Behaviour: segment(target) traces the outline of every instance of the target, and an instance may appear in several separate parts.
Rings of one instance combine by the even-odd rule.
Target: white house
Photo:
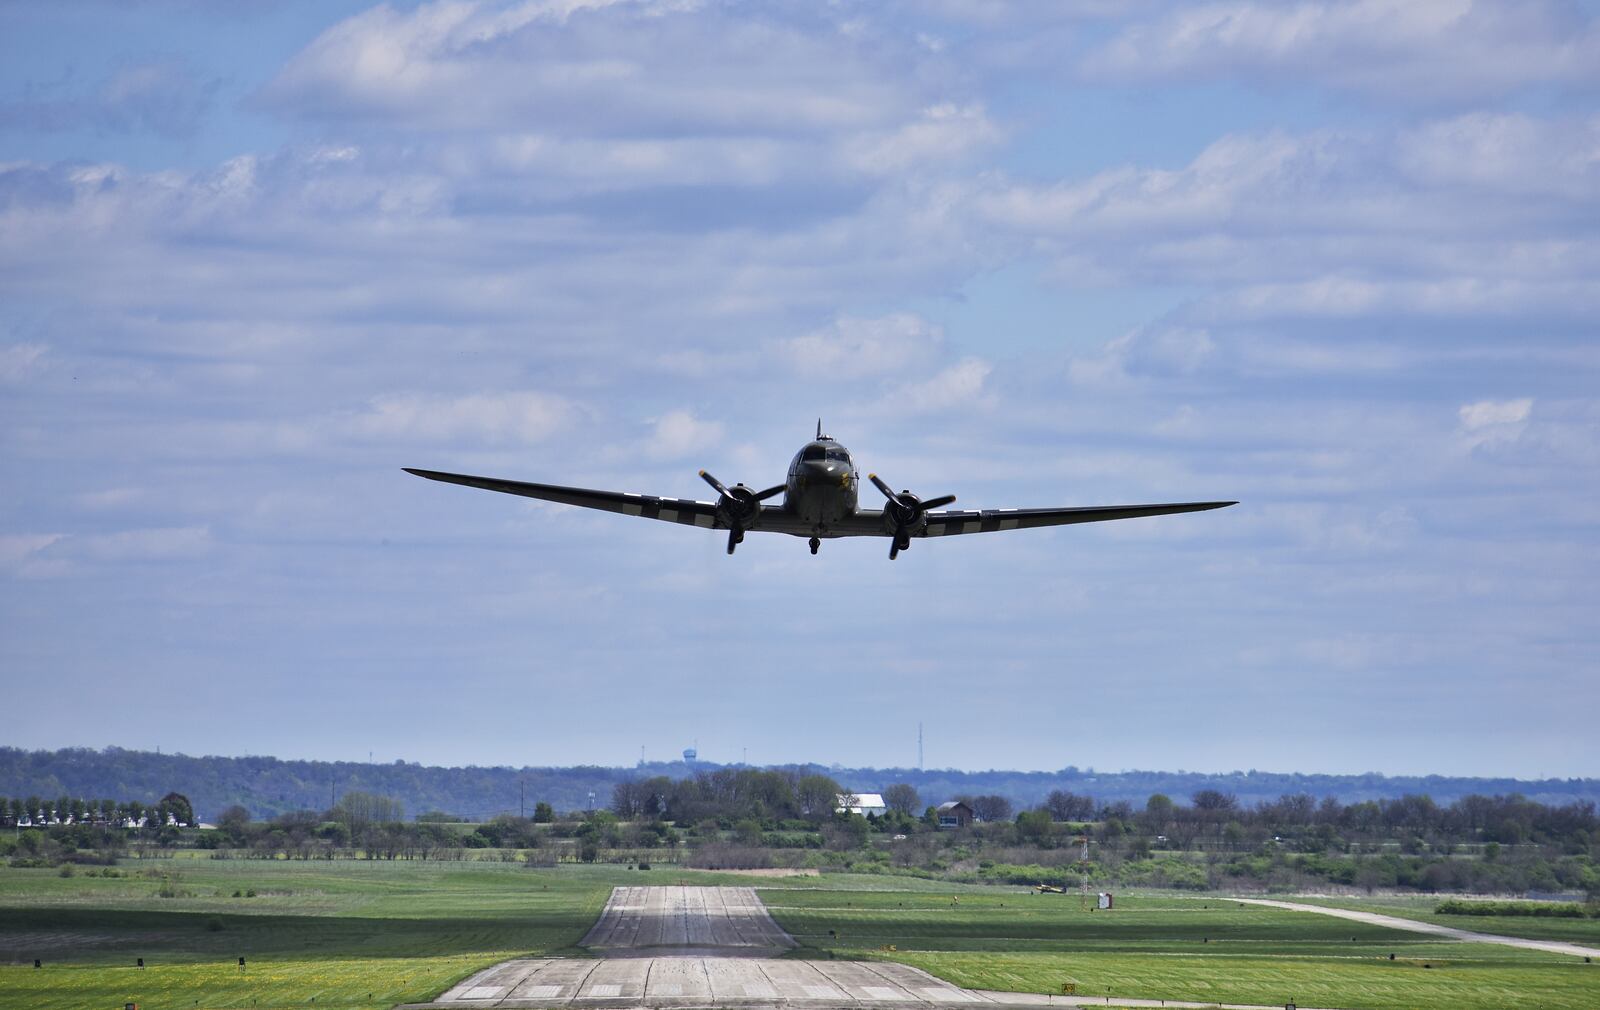
[[[859,794],[839,794],[837,808],[841,813],[847,809],[851,813],[881,817],[887,813],[887,807],[881,794],[873,793],[861,793]]]

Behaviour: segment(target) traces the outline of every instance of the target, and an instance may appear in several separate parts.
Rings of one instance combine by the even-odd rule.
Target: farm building
[[[969,826],[975,819],[974,811],[967,805],[959,801],[951,801],[940,804],[936,809],[939,828],[956,828]]]
[[[866,816],[883,817],[887,812],[887,807],[881,794],[873,793],[860,793],[858,794],[841,794],[838,798],[838,809],[843,813],[847,808],[849,812]]]

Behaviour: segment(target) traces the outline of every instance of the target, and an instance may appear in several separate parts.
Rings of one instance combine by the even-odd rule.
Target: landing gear
[[[890,561],[895,560],[901,551],[908,549],[909,545],[909,538],[901,535],[897,532],[894,537],[889,556]]]
[[[744,531],[735,526],[734,528],[730,529],[727,547],[727,554],[733,555],[738,544],[743,541]]]
[[[818,553],[820,545],[820,539],[816,537],[812,537],[809,541],[810,553],[815,556]]]

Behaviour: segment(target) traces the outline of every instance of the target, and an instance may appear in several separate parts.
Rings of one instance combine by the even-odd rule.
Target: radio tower
[[[919,772],[924,770],[923,753],[923,723],[919,720],[918,729],[918,768]]]

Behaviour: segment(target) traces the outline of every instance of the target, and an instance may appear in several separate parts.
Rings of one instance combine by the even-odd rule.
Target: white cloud
[[[875,318],[841,317],[825,328],[779,342],[779,352],[791,368],[804,376],[828,376],[833,375],[870,376],[920,370],[942,353],[944,338],[943,330],[914,313],[898,313]]]
[[[870,47],[879,39],[855,39],[822,16],[784,21],[732,15],[715,4],[652,5],[639,3],[501,4],[450,0],[403,10],[381,5],[331,27],[289,63],[263,96],[273,106],[309,118],[359,117],[450,131],[469,129],[518,130],[540,123],[574,133],[607,134],[624,129],[660,133],[857,129],[897,118],[915,98],[895,77],[878,69]]]
[[[0,566],[10,569],[14,569],[24,564],[27,560],[63,538],[63,534],[2,534],[0,538]]]
[[[969,406],[989,406],[993,399],[987,392],[985,384],[994,367],[988,362],[972,356],[958,361],[925,380],[909,382],[891,387],[881,406],[892,412],[933,413]]]
[[[1533,408],[1533,397],[1500,401],[1486,400],[1463,405],[1458,410],[1461,443],[1468,449],[1497,448],[1518,441],[1524,433]]]
[[[1600,239],[1588,225],[1600,176],[1600,135],[1591,119],[1453,118],[1393,132],[1384,132],[1230,135],[1215,141],[1180,170],[1115,168],[1082,180],[1040,185],[996,179],[974,186],[970,204],[980,220],[1007,230],[1056,260],[1055,275],[1074,284],[1192,283],[1213,287],[1205,307],[1217,319],[1299,315],[1347,317],[1391,313],[1455,316],[1530,312],[1578,317],[1600,308],[1595,266],[1600,260]],[[1448,169],[1460,161],[1480,168]],[[1494,156],[1472,157],[1481,146]]]
[[[1540,84],[1591,86],[1600,76],[1600,34],[1593,20],[1566,3],[1539,2],[1510,5],[1456,0],[1422,3],[1405,0],[1356,0],[1339,2],[1181,4],[1154,19],[1129,26],[1085,60],[1082,69],[1090,77],[1116,80],[1213,79],[1266,80],[1281,84],[1319,83],[1369,94],[1388,102],[1426,102],[1488,96]]]
[[[89,560],[111,562],[138,561],[155,561],[197,557],[209,551],[213,544],[209,527],[169,527],[128,530],[104,534],[69,537],[61,546],[71,555]]]
[[[1505,401],[1480,401],[1462,406],[1458,412],[1463,427],[1469,431],[1476,430],[1495,425],[1514,424],[1526,421],[1531,412],[1533,401],[1530,397]]]
[[[1001,131],[990,120],[981,104],[958,105],[947,101],[924,109],[916,120],[885,133],[857,137],[845,142],[844,155],[847,162],[864,171],[877,174],[915,170],[924,164],[948,162],[996,143],[1001,137]]]
[[[1100,354],[1073,357],[1068,363],[1068,375],[1074,383],[1086,386],[1110,386],[1122,383],[1137,375],[1170,375],[1195,373],[1213,358],[1216,346],[1209,332],[1204,329],[1169,325],[1158,325],[1127,332],[1109,341]]]
[[[537,443],[561,429],[573,415],[574,406],[562,397],[536,391],[498,392],[451,396],[416,393],[391,394],[374,398],[366,409],[348,420],[346,429],[363,437],[421,439],[441,442],[459,439],[505,443]]]
[[[140,501],[146,497],[147,492],[140,488],[121,487],[83,493],[76,496],[75,500],[81,507],[96,511],[114,509]]]
[[[208,527],[163,527],[80,534],[22,534],[0,535],[0,566],[25,579],[61,578],[82,570],[84,563],[116,564],[129,562],[140,563],[189,560],[203,556],[213,548],[213,540]]]
[[[47,350],[43,344],[19,343],[0,347],[0,381],[9,382],[18,382],[37,373],[41,366]]]
[[[724,425],[720,422],[699,420],[688,410],[681,409],[672,411],[652,421],[653,431],[645,446],[645,451],[651,458],[659,460],[672,460],[715,447],[724,437]]]

